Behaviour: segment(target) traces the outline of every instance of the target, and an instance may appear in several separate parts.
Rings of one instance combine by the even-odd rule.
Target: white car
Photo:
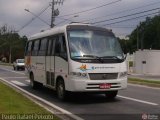
[[[25,66],[24,59],[16,59],[16,60],[13,64],[13,69],[15,70],[19,70],[20,69],[25,70]]]

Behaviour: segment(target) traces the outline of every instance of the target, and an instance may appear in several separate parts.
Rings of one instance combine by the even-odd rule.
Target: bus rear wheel
[[[57,86],[57,97],[61,100],[65,100],[66,98],[66,93],[64,81],[61,79],[59,81],[58,79]]]
[[[30,84],[33,89],[37,89],[38,88],[38,84],[35,80],[34,82],[34,75],[32,73],[30,76]]]
[[[113,99],[117,96],[118,92],[119,91],[107,91],[105,94],[105,96],[109,99]]]

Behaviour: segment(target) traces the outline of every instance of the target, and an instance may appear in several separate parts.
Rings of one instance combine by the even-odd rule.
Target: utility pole
[[[12,57],[11,52],[11,36],[12,38],[11,34],[12,35],[12,30],[10,35],[10,32],[8,30],[7,40],[8,38],[9,44],[9,60],[8,58],[9,62],[8,60],[9,64],[11,64],[11,55]]]
[[[54,10],[54,0],[52,0],[52,9],[51,22],[51,28],[55,27],[54,26],[54,23],[53,22],[55,21]]]
[[[139,34],[138,25],[137,27],[137,32],[136,30],[137,34],[137,52],[139,49]]]
[[[57,5],[63,5],[64,0],[52,0],[52,4],[51,2],[52,7],[51,20],[51,26],[49,27],[53,28],[55,26],[54,21],[55,23],[55,17],[59,15],[59,10],[57,9],[55,9],[55,5],[59,4]]]

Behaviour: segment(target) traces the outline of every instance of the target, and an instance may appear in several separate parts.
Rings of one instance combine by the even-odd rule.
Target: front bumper
[[[25,66],[17,66],[18,69],[25,69]]]
[[[78,92],[100,92],[119,90],[128,88],[127,87],[127,77],[124,77],[124,78],[112,80],[78,80],[73,78],[66,81],[66,89],[67,91]],[[110,84],[111,86],[110,88],[106,89],[101,89],[100,86],[102,84]]]

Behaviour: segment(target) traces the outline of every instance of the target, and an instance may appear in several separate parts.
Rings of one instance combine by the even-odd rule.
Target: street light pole
[[[44,20],[39,17],[39,15],[37,15],[29,10],[30,9],[24,9],[25,11],[30,13],[34,16],[42,21],[46,24],[50,26],[52,29],[55,25],[54,26],[55,18],[55,17],[59,15],[59,10],[57,9],[55,9],[55,5],[60,4],[58,5],[63,4],[64,0],[52,0],[52,3],[50,4],[52,7],[51,20],[51,24],[49,24]]]

